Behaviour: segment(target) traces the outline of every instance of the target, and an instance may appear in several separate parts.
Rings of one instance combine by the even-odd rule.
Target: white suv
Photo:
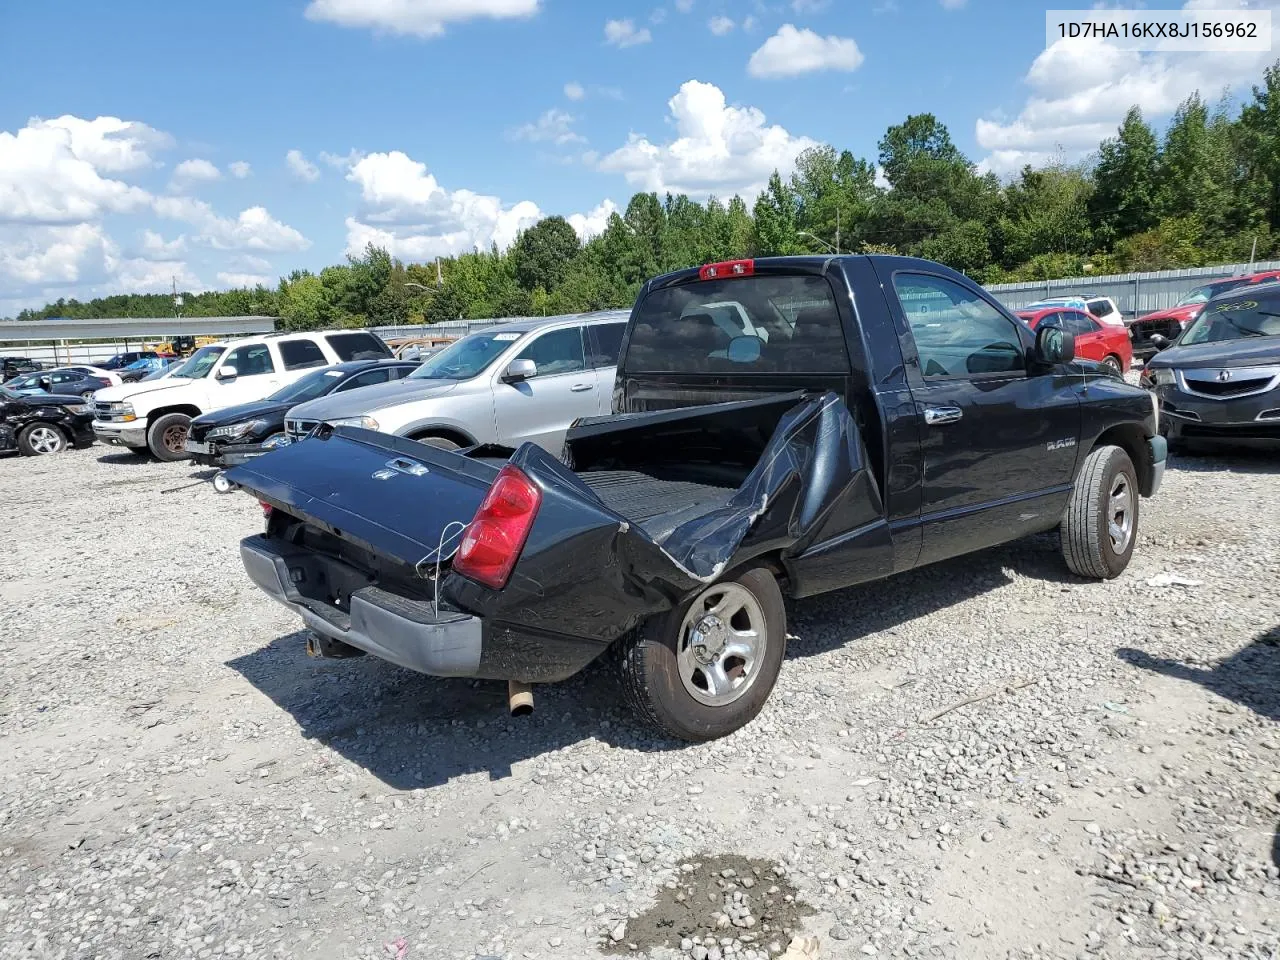
[[[150,452],[160,460],[173,461],[188,458],[184,447],[190,421],[198,416],[228,407],[262,399],[318,367],[351,360],[391,358],[390,351],[382,340],[367,331],[337,331],[333,332],[266,335],[204,346],[163,378],[102,389],[95,393],[93,430],[99,440],[140,453]]]

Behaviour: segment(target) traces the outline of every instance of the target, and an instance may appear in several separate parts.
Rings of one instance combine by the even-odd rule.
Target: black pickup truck
[[[326,657],[367,652],[422,673],[535,683],[562,680],[609,651],[629,703],[666,734],[695,741],[720,737],[751,721],[769,695],[782,664],[786,634],[783,594],[811,596],[1057,528],[1068,568],[1083,577],[1111,579],[1126,569],[1137,538],[1139,498],[1153,496],[1162,479],[1166,449],[1152,396],[1092,362],[1075,360],[1072,334],[1048,325],[1033,333],[966,277],[929,261],[881,255],[744,260],[692,268],[653,279],[642,288],[624,336],[610,415],[576,422],[559,457],[533,444],[448,452],[363,429],[322,425],[310,438],[238,467],[227,475],[267,508],[266,532],[241,541],[246,572],[265,592],[297,611],[314,634],[308,649]]]

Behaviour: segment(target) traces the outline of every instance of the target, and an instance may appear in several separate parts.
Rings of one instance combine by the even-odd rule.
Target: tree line
[[[275,286],[185,295],[186,316],[262,314],[279,317],[285,329],[437,322],[450,319],[551,315],[630,305],[644,279],[672,269],[736,258],[828,251],[901,253],[935,259],[986,283],[1177,268],[1247,260],[1255,247],[1260,260],[1280,253],[1280,60],[1236,109],[1226,98],[1213,105],[1195,94],[1181,104],[1161,136],[1136,108],[1086,162],[1028,166],[1007,182],[980,170],[954,145],[946,126],[931,114],[914,115],[885,131],[874,162],[825,145],[804,151],[788,179],[775,172],[752,206],[736,195],[727,201],[639,192],[584,244],[563,216],[547,217],[521,234],[509,250],[475,251],[428,264],[405,264],[377,246],[317,273],[296,269]],[[19,320],[52,317],[164,316],[173,310],[169,295],[114,295],[85,302],[63,300],[19,314]]]

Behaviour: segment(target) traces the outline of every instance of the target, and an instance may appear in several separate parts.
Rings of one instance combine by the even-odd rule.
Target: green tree
[[[510,255],[514,268],[514,277],[527,292],[540,286],[549,291],[559,285],[572,261],[578,256],[581,246],[576,232],[563,216],[551,216],[543,219],[520,235]]]
[[[776,169],[769,179],[766,190],[757,198],[754,209],[755,235],[755,251],[762,256],[780,256],[803,252],[796,231],[796,196],[784,182]]]
[[[1159,182],[1159,150],[1155,133],[1145,121],[1139,108],[1135,106],[1129,110],[1115,137],[1104,140],[1099,149],[1099,158],[1094,170],[1094,190],[1089,201],[1089,211],[1098,239],[1104,248],[1109,248],[1117,238],[1149,229],[1158,220],[1157,193]]]

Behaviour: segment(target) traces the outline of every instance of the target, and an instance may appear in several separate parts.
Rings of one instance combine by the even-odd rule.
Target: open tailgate
[[[413,441],[354,427],[341,427],[286,446],[227,471],[227,478],[263,501],[366,548],[413,567],[429,557],[434,558],[443,540],[447,559],[461,531],[474,515],[499,467]]]

